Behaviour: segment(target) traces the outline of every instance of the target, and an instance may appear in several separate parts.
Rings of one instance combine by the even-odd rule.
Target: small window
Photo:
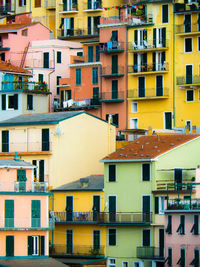
[[[27,95],[27,110],[33,110],[33,95]]]
[[[179,227],[178,227],[176,232],[179,232],[181,234],[179,235],[184,235],[185,233],[185,215],[180,215],[180,222]]]
[[[165,204],[164,206],[166,198],[165,196],[158,196],[160,197],[155,197],[155,214],[163,215],[164,214]]]
[[[150,164],[149,163],[145,163],[143,164],[142,165],[142,180],[145,181],[150,181]]]
[[[49,52],[44,52],[43,55],[43,68],[49,68]]]
[[[168,217],[168,223],[167,227],[165,231],[167,232],[165,233],[172,234],[172,215],[168,215],[167,219]]]
[[[134,262],[133,265],[133,267],[140,267],[140,262]]]
[[[108,178],[109,182],[116,182],[116,165],[109,165],[109,177]]]
[[[187,90],[186,93],[186,101],[189,102],[193,102],[194,100],[194,90]]]
[[[28,29],[23,29],[25,30],[22,30],[21,34],[23,35],[21,36],[28,36]]]
[[[108,267],[116,267],[116,259],[108,259]]]
[[[130,121],[130,129],[138,129],[138,119],[136,118],[131,118]]]
[[[57,63],[62,63],[62,60],[61,55],[62,55],[61,51],[57,51]]]
[[[194,223],[190,232],[194,234],[194,235],[198,235],[199,233],[199,215],[194,215]]]
[[[138,111],[138,103],[134,102],[131,102],[131,112],[133,113],[137,113]]]
[[[168,23],[168,5],[166,4],[167,5],[162,5],[162,23]]]
[[[76,85],[81,85],[81,69],[76,69]]]
[[[38,74],[38,81],[39,83],[43,83],[44,81],[44,75],[42,74]]]
[[[119,124],[119,115],[117,114],[106,114],[106,120],[108,123],[109,119],[109,115],[111,118],[111,123],[113,123],[117,128]]]
[[[95,66],[92,70],[92,84],[98,84],[98,68],[96,67]]]
[[[109,229],[109,246],[116,246],[116,229]]]
[[[190,38],[185,38],[185,52],[192,52],[192,40],[194,39]]]
[[[7,106],[8,104],[7,109],[12,109],[17,110],[18,108],[18,94],[13,94],[15,95],[8,95],[7,98]]]
[[[123,261],[122,263],[122,267],[128,267],[128,262],[127,261]]]

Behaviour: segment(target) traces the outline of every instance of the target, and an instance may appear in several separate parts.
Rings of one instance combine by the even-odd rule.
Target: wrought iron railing
[[[124,67],[125,66],[117,66],[116,68],[116,66],[112,68],[111,66],[105,66],[107,67],[104,67],[103,66],[102,71],[101,75],[104,76],[109,76],[120,75],[124,75],[125,72]]]
[[[27,81],[17,81],[13,82],[9,81],[2,81],[2,90],[30,90],[39,91],[48,92],[49,90],[47,85],[44,81],[43,83]]]
[[[166,62],[162,63],[153,64],[145,64],[129,65],[128,68],[128,72],[131,73],[149,72],[160,71],[168,71],[168,63]]]
[[[172,200],[168,200],[167,210],[200,210],[200,199],[170,199]]]
[[[137,247],[137,258],[146,259],[164,259],[164,248],[152,247],[144,246],[142,247]]]
[[[192,84],[200,84],[200,76],[196,75],[192,76],[194,75],[190,76],[192,75],[189,75],[185,76],[177,76],[176,81],[177,81],[177,85],[181,85]]]
[[[169,96],[169,88],[144,88],[141,93],[139,89],[136,89],[128,90],[128,98],[139,98],[137,99],[144,98],[148,99],[152,98],[167,97]]]
[[[176,25],[176,34],[191,33],[198,32],[199,34],[200,30],[200,24],[194,24],[190,23],[192,24],[186,24]]]
[[[101,95],[101,101],[104,100],[115,100],[124,99],[124,92],[122,91],[113,91],[115,90],[108,92],[102,92]]]
[[[160,42],[157,40],[147,39],[149,40],[145,40],[139,43],[138,43],[134,41],[128,43],[128,50],[130,51],[152,49],[165,48],[169,47],[169,41],[168,39],[164,40],[161,40]]]
[[[152,220],[152,213],[150,212],[118,212],[114,213],[110,212],[101,212],[99,218],[98,222],[103,223],[150,223]]]
[[[124,51],[125,47],[126,47],[126,43],[125,42],[111,41],[109,42],[108,42],[101,44],[100,51],[101,52],[107,52],[105,53],[120,51]]]
[[[91,35],[92,36],[98,36],[99,34],[99,30],[97,26],[96,26],[92,28],[86,28],[72,29],[74,28],[68,29],[64,29],[58,30],[57,35],[58,33],[58,37],[75,37]]]

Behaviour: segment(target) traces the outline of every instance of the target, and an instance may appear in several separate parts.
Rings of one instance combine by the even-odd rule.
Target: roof
[[[106,123],[108,123],[108,122],[100,118],[88,113],[84,111],[72,111],[70,112],[57,112],[47,113],[29,114],[25,114],[14,117],[4,121],[0,122],[0,127],[5,126],[33,125],[38,125],[43,124],[41,125],[48,124],[46,125],[53,124],[57,124],[62,121],[82,114],[86,114],[89,116],[93,117]]]
[[[32,41],[32,47],[31,45],[30,49],[39,48],[46,48],[48,47],[53,49],[54,48],[59,47],[77,49],[82,49],[82,45],[80,43],[71,41],[61,40],[55,39],[51,39],[49,40],[38,40]]]
[[[24,75],[32,76],[32,73],[29,71],[25,69],[18,66],[13,65],[9,62],[4,61],[0,61],[0,72],[2,72],[17,73]]]
[[[154,159],[159,156],[166,152],[171,150],[196,138],[200,137],[200,134],[172,134],[168,135],[160,135],[142,136],[134,141],[103,158],[102,162],[117,161],[128,161],[147,160]]]
[[[80,43],[86,44],[95,43],[99,43],[99,38],[94,38],[89,40],[83,41]]]
[[[32,168],[30,169],[35,168],[35,166],[25,161],[21,160],[17,159],[19,160],[11,159],[0,159],[0,169],[3,168]]]
[[[19,267],[23,267],[21,266],[28,267],[26,266],[33,267],[45,267],[43,266],[50,267],[59,267],[64,266],[66,267],[66,265],[62,263],[61,262],[56,260],[49,257],[50,258],[41,258],[33,257],[35,258],[25,259],[0,259],[0,266]]]
[[[17,31],[26,27],[28,27],[36,24],[39,22],[34,22],[30,23],[9,23],[0,25],[0,33],[16,32]]]
[[[68,191],[82,191],[80,192],[87,191],[103,191],[104,185],[104,175],[91,175],[77,180],[73,182],[68,183],[54,189],[51,191],[61,191],[59,192]],[[84,186],[81,185],[84,184]]]

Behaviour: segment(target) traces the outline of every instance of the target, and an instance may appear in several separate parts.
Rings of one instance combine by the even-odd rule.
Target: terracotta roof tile
[[[9,62],[4,61],[0,61],[0,71],[9,72],[13,72],[17,73],[24,74],[32,76],[31,72],[18,66],[13,65]]]
[[[0,32],[3,31],[13,31],[11,30],[15,31],[23,28],[26,27],[36,24],[38,22],[34,22],[32,23],[24,23],[16,24],[18,23],[3,24],[0,25]]]
[[[122,160],[147,159],[153,159],[162,154],[174,148],[198,137],[200,137],[200,134],[178,134],[174,135],[170,134],[172,135],[160,135],[142,136],[134,141],[103,158],[103,161],[118,160]]]

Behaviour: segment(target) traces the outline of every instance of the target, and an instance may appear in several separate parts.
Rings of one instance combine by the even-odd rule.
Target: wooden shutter
[[[32,256],[33,252],[33,237],[32,236],[28,236],[28,256]]]
[[[153,62],[153,71],[157,70],[156,69],[156,53],[154,51],[152,55],[153,55],[153,60],[152,58]]]
[[[61,51],[57,51],[57,63],[61,63]]]
[[[94,230],[93,233],[93,249],[98,249],[96,250],[100,249],[100,231],[98,230]]]
[[[109,182],[115,182],[116,180],[116,165],[109,165]]]
[[[35,0],[35,8],[40,7],[41,7],[41,0]]]
[[[32,200],[32,227],[40,227],[40,200]]]
[[[76,85],[81,85],[81,69],[76,69]]]
[[[2,152],[9,152],[9,131],[7,130],[3,131],[2,132]]]
[[[186,68],[186,83],[188,84],[192,84],[193,77],[192,76],[192,71],[193,73],[192,69],[192,65],[187,65]]]
[[[113,55],[112,58],[112,74],[117,74],[118,72],[118,55]]]
[[[153,30],[153,44],[156,49],[157,44],[156,46],[157,42],[156,37],[156,33],[157,29],[155,27]]]
[[[98,84],[98,67],[97,69],[96,67],[92,69],[92,83],[94,84]]]
[[[150,164],[149,163],[146,163],[142,164],[142,177],[143,181],[149,181],[150,179]]]
[[[159,214],[159,197],[155,197],[155,214]]]
[[[2,98],[1,96],[2,102],[2,110],[6,110],[6,94],[2,94]]]
[[[138,30],[135,30],[134,33],[134,40],[136,45],[138,45]]]
[[[44,160],[40,160],[39,163],[39,182],[44,182]]]
[[[118,99],[118,80],[112,80],[112,99]]]
[[[156,96],[163,96],[163,76],[159,75],[160,76],[156,76]]]
[[[14,200],[5,200],[5,227],[14,227]]]
[[[117,41],[118,43],[118,31],[112,31],[111,41]]]
[[[116,244],[116,229],[109,229],[109,246],[115,246]]]
[[[166,47],[166,28],[162,28],[162,43],[163,47]]]
[[[49,129],[42,129],[42,151],[49,151]]]
[[[45,236],[40,236],[40,255],[43,256],[45,255]]]

